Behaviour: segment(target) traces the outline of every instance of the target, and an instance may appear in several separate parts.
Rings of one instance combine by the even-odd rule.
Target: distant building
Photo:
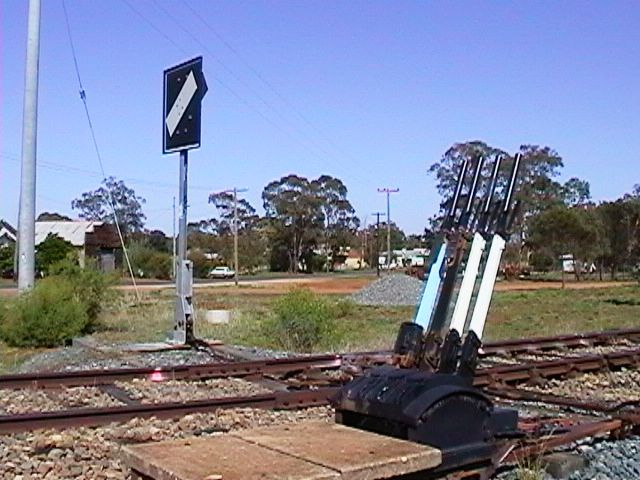
[[[4,220],[0,219],[0,248],[16,244],[16,239],[17,232],[14,227]]]
[[[50,233],[67,241],[77,249],[79,265],[84,266],[88,258],[94,258],[102,271],[112,271],[122,266],[122,249],[116,226],[102,222],[84,221],[43,221],[35,223],[35,242],[36,246],[45,240]]]

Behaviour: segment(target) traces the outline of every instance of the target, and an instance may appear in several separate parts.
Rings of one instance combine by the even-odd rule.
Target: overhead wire
[[[181,23],[178,18],[165,8],[161,3],[156,0],[151,0],[158,9],[162,11],[171,18],[174,23],[206,52],[213,58],[215,62],[234,78],[250,92],[264,105],[284,122],[289,123],[285,116],[281,113],[254,88],[246,81],[225,63],[195,34]],[[323,146],[318,144],[313,138],[307,135],[295,125],[291,127],[299,135],[303,136],[323,154],[327,156],[330,155]]]
[[[210,79],[211,78],[240,102],[280,132],[299,144],[316,157],[321,160],[325,160],[325,158],[312,149],[304,142],[290,131],[277,123],[263,112],[247,100],[226,82],[205,66],[204,69]],[[170,43],[178,50],[185,55],[189,54],[184,48],[168,35],[144,14],[134,6],[130,0],[121,0],[152,29]],[[159,9],[169,16],[175,24],[197,42],[201,48],[213,57],[217,58],[206,45],[199,40],[187,29],[170,13],[165,10],[162,6],[158,5]],[[224,69],[229,71],[228,67]]]
[[[83,169],[73,166],[61,163],[47,161],[43,161],[38,158],[38,166],[55,172],[76,174],[80,176],[99,178],[104,178],[100,172]],[[158,188],[165,188],[175,190],[175,185],[168,183],[142,179],[135,177],[124,177],[120,180],[135,185],[140,185]],[[0,153],[0,157],[19,163],[20,159],[16,156],[8,153]],[[210,192],[212,188],[200,185],[189,185],[189,189],[195,189]]]
[[[68,37],[79,87],[79,92],[84,108],[90,132],[103,180],[107,179],[93,125],[87,102],[86,92],[83,85],[78,64],[77,57],[73,40],[70,23],[65,0],[61,0],[64,14]],[[114,203],[112,192],[107,187],[108,197],[108,202],[112,210],[117,232],[121,243],[128,268],[137,299],[140,301],[140,296],[131,264],[122,233]]]
[[[186,0],[181,0],[184,6],[210,31],[211,31],[217,39],[235,55],[248,70],[270,90],[288,107],[306,124],[319,136],[334,147],[338,153],[344,156],[352,157],[344,152],[334,141],[325,134],[291,101],[283,94],[263,75],[232,45],[226,39]]]

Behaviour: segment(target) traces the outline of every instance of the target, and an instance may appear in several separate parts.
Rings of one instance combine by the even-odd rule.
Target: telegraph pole
[[[379,239],[380,221],[380,217],[386,214],[382,212],[375,212],[371,214],[376,216],[376,232],[375,249],[376,273],[379,278],[380,275],[379,252]]]
[[[226,190],[220,193],[232,193],[233,197],[233,223],[234,245],[234,281],[236,286],[238,286],[239,280],[238,278],[239,274],[238,245],[238,217],[237,204],[238,202],[237,197],[238,193],[243,193],[249,190],[246,188],[240,188],[235,187],[232,189]]]
[[[30,0],[28,14],[27,47],[25,73],[25,85],[23,105],[22,156],[21,175],[21,188],[19,208],[18,239],[18,287],[21,292],[32,288],[34,283],[35,265],[34,259],[35,239],[36,165],[37,131],[37,111],[38,89],[41,1],[37,0]]]
[[[387,270],[390,270],[391,258],[391,240],[390,242],[391,234],[390,209],[390,194],[399,192],[399,188],[391,189],[393,188],[384,187],[386,188],[378,188],[378,193],[386,193],[386,203],[387,213],[386,212],[387,223]]]

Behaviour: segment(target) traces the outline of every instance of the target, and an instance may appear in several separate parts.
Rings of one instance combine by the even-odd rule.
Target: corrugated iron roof
[[[84,246],[85,242],[85,234],[93,232],[95,226],[100,226],[104,222],[86,221],[43,221],[35,223],[35,244],[37,245],[44,241],[49,234],[54,234],[76,246]]]

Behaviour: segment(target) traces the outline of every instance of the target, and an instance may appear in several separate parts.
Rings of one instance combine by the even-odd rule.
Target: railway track
[[[387,362],[390,356],[389,352],[361,352],[336,355],[313,355],[281,359],[213,363],[202,365],[183,365],[157,369],[137,368],[38,373],[0,376],[0,389],[66,396],[65,389],[96,387],[103,393],[118,401],[121,405],[98,408],[67,408],[59,410],[0,415],[0,435],[28,432],[41,429],[58,430],[83,426],[97,426],[148,418],[166,419],[229,409],[245,408],[269,410],[289,410],[327,405],[342,383],[371,365]],[[515,364],[496,364],[489,362],[477,371],[475,384],[496,400],[523,406],[530,405],[529,414],[522,419],[520,427],[526,436],[518,440],[506,440],[500,445],[499,456],[492,465],[484,466],[480,473],[486,478],[501,465],[519,463],[524,459],[587,437],[599,436],[618,437],[632,432],[640,433],[640,402],[607,402],[568,397],[535,391],[533,387],[551,380],[625,369],[637,369],[640,365],[640,329],[634,329],[490,343],[484,346],[483,358],[509,357]],[[266,387],[272,392],[257,394],[184,401],[166,401],[150,403],[132,397],[127,390],[127,382],[154,381],[160,385],[169,384],[173,381],[205,381],[236,378]],[[459,479],[479,472],[455,472]]]
[[[94,426],[141,417],[170,418],[198,412],[209,412],[221,409],[246,407],[280,409],[309,407],[328,404],[330,397],[338,390],[338,386],[314,387],[322,383],[315,377],[313,386],[296,384],[297,390],[275,392],[271,394],[209,399],[183,402],[172,402],[145,404],[135,401],[123,406],[99,408],[82,408],[66,410],[0,416],[0,434],[10,433],[45,428],[65,428],[79,426]],[[613,353],[595,354],[561,360],[533,362],[481,369],[476,374],[475,385],[489,388],[491,395],[509,397],[509,391],[514,396],[512,386],[528,382],[538,382],[545,379],[560,378],[587,372],[596,372],[624,368],[636,368],[640,363],[640,347]],[[302,364],[298,361],[277,361],[269,367],[269,372],[301,371],[312,366],[317,369],[335,370],[341,366],[340,357],[327,356],[323,358],[307,358]],[[224,370],[225,366],[214,372],[219,375],[236,375],[238,371],[247,372],[255,370]],[[567,401],[564,405],[578,408],[586,406]],[[327,385],[340,383],[330,377],[325,380]],[[545,401],[540,397],[535,399],[521,397],[520,400]]]
[[[48,388],[107,385],[119,381],[128,381],[136,379],[179,380],[201,380],[215,378],[246,377],[276,374],[286,374],[291,375],[297,372],[322,369],[337,369],[346,364],[353,365],[367,365],[387,362],[390,355],[389,351],[315,355],[253,361],[223,362],[193,365],[184,365],[156,368],[127,368],[103,370],[88,370],[0,375],[0,389]],[[569,351],[587,347],[614,345],[624,341],[628,343],[640,343],[640,329],[627,329],[569,335],[540,337],[522,340],[513,340],[485,343],[480,355],[485,358],[497,355],[510,355],[555,350],[565,354]],[[499,372],[501,367],[496,367]]]

